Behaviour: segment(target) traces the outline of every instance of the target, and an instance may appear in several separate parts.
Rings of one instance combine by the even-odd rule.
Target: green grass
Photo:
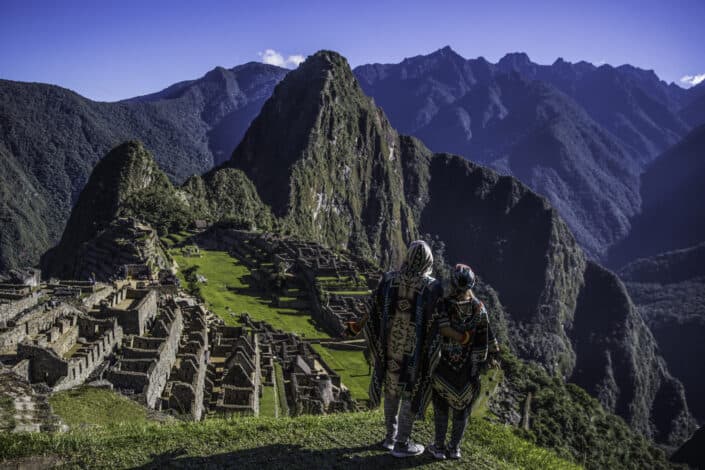
[[[50,403],[54,411],[69,427],[102,426],[124,423],[145,424],[149,421],[147,415],[147,410],[135,402],[111,390],[88,387],[82,387],[56,393],[50,397]]]
[[[283,417],[285,416],[289,416],[290,412],[287,400],[285,388],[285,383],[282,366],[279,362],[275,362],[274,366],[276,385],[277,397],[279,408],[279,416]]]
[[[208,281],[206,284],[199,284],[201,294],[209,309],[219,316],[228,324],[237,325],[237,316],[230,315],[229,311],[239,314],[247,311],[254,320],[264,320],[276,328],[313,338],[326,336],[324,332],[315,327],[308,316],[300,316],[296,310],[283,308],[272,307],[270,299],[261,297],[260,293],[251,290],[244,280],[251,274],[249,268],[226,252],[201,250],[201,257],[184,257],[176,250],[171,250],[172,255],[180,267],[180,273],[192,266],[198,266],[198,273],[206,277]]]
[[[276,394],[275,387],[271,386],[263,386],[262,391],[262,396],[260,399],[260,412],[259,416],[264,417],[277,417],[277,406],[276,401],[277,399]]]
[[[199,423],[178,422],[170,424],[116,425],[88,430],[78,430],[63,434],[34,433],[0,434],[0,459],[15,459],[33,456],[52,456],[61,460],[66,467],[97,468],[169,467],[190,468],[282,468],[289,469],[334,468],[406,468],[410,465],[437,468],[569,470],[580,468],[517,436],[512,428],[491,423],[485,420],[471,420],[462,445],[464,460],[438,462],[425,455],[411,460],[397,460],[374,446],[384,435],[383,417],[381,411],[292,418],[256,418],[214,419]],[[415,426],[414,437],[421,442],[430,442],[432,421],[428,418]]]
[[[366,400],[369,398],[368,391],[369,383],[371,378],[368,374],[368,366],[362,351],[335,350],[324,347],[318,344],[312,344],[314,350],[320,354],[323,359],[335,372],[339,374],[344,385],[348,387],[353,398],[357,400]]]
[[[481,388],[478,398],[475,401],[472,406],[472,416],[476,418],[483,418],[488,416],[489,411],[488,407],[490,398],[493,394],[497,386],[503,379],[503,373],[501,369],[491,369],[484,373],[480,376]]]
[[[14,416],[16,412],[14,403],[14,399],[8,395],[0,395],[0,432],[5,431],[10,431],[14,428],[16,424]]]
[[[198,266],[198,272],[208,279],[207,284],[199,284],[201,294],[209,309],[221,317],[228,324],[237,325],[237,316],[230,315],[229,310],[236,313],[248,312],[253,319],[266,321],[274,327],[311,338],[329,338],[328,334],[314,326],[309,316],[297,314],[297,310],[271,307],[269,299],[264,299],[256,292],[250,290],[244,280],[251,274],[249,268],[226,252],[201,250],[201,258],[182,257],[177,250],[171,250],[172,255],[180,267],[180,273],[193,266]],[[318,347],[316,348],[326,362],[340,375],[343,382],[351,391],[353,398],[364,400],[368,398],[367,390],[369,382],[366,363],[362,352],[334,350]]]

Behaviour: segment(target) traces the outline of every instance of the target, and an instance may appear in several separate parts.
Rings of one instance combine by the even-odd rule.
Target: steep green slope
[[[0,270],[9,267],[17,266],[37,258],[37,253],[43,252],[49,245],[52,240],[58,238],[57,231],[39,222],[41,218],[48,210],[43,188],[38,182],[25,174],[1,143],[0,146],[0,224],[3,228],[0,232]]]
[[[685,358],[699,358],[705,356],[705,345],[702,340],[705,333],[705,243],[691,248],[664,253],[654,257],[637,260],[624,267],[619,273],[638,309],[652,332],[671,371],[684,384],[689,403],[695,417],[702,421],[705,417],[705,403],[699,398],[705,395],[705,380],[700,367],[693,367],[693,363]]]
[[[400,261],[402,244],[416,233],[413,219],[404,198],[401,163],[406,157],[400,149],[399,138],[379,109],[362,92],[345,59],[336,53],[323,51],[312,56],[279,84],[235,151],[228,165],[242,169],[254,183],[264,202],[270,205],[275,215],[284,219],[285,225],[302,237],[322,241],[335,248],[349,248],[366,257],[377,257],[386,264]]]

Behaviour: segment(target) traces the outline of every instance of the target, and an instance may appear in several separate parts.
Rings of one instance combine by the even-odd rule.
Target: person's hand
[[[501,365],[498,352],[494,352],[490,353],[486,362],[486,365],[487,369],[501,369]]]
[[[360,332],[361,331],[361,327],[359,323],[355,321],[350,321],[345,323],[345,326],[343,334],[346,337],[353,337],[357,336]]]

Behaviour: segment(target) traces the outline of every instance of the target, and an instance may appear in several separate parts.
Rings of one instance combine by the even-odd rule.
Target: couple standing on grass
[[[437,459],[460,458],[460,443],[466,427],[471,407],[480,390],[479,367],[486,362],[495,367],[499,348],[488,322],[487,310],[472,292],[476,277],[468,265],[456,264],[445,287],[431,276],[433,259],[430,247],[423,241],[413,241],[409,247],[406,258],[399,270],[385,274],[376,290],[369,315],[359,322],[352,322],[347,325],[348,334],[356,335],[364,329],[374,368],[369,391],[372,408],[380,405],[383,389],[386,436],[381,445],[396,457],[408,457],[424,453],[424,446],[413,442],[410,437],[415,417],[422,419],[431,397],[434,405],[435,440],[427,450]],[[453,410],[452,431],[447,448],[445,442],[448,425],[449,409]]]

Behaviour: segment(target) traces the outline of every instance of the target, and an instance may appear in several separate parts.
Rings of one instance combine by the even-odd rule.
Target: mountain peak
[[[510,70],[520,71],[525,69],[533,65],[528,55],[524,52],[515,52],[511,53],[507,53],[504,57],[503,56],[497,64],[499,68],[505,71],[512,71]]]
[[[234,152],[228,165],[242,170],[253,182],[262,199],[287,226],[296,227],[297,235],[326,242],[332,246],[348,248],[357,253],[369,256],[377,253],[384,263],[400,261],[403,243],[391,243],[391,240],[411,239],[413,225],[410,213],[397,191],[403,187],[401,163],[404,159],[398,136],[372,100],[363,93],[345,58],[336,52],[323,50],[313,54],[282,80]],[[381,175],[378,185],[370,186],[365,181],[372,173]],[[381,221],[397,221],[393,227],[377,223]],[[393,199],[379,195],[394,194]]]

